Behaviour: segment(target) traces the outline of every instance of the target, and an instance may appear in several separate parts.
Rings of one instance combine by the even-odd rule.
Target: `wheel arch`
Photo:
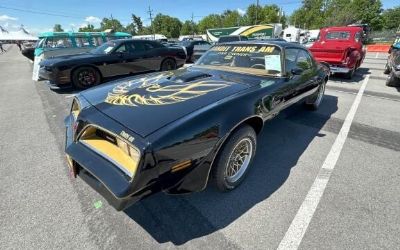
[[[92,64],[81,64],[83,65],[78,65],[73,67],[71,70],[70,77],[71,81],[73,80],[73,76],[74,72],[80,68],[87,67],[92,68],[98,72],[100,76],[100,81],[104,80],[103,79],[103,77],[102,73],[99,68]]]
[[[160,66],[160,72],[162,70],[162,66],[165,61],[169,59],[173,60],[175,62],[176,68],[178,67],[177,64],[177,62],[175,58],[171,56],[167,56],[161,61]]]

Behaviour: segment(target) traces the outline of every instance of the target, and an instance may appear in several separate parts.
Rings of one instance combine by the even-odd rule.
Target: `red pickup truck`
[[[321,29],[318,40],[309,48],[316,60],[321,63],[328,65],[330,68],[331,73],[344,73],[347,79],[351,79],[353,76],[355,71],[361,64],[365,56],[365,50],[362,43],[362,39],[363,31],[361,27],[351,27],[345,26],[343,27],[330,27]]]

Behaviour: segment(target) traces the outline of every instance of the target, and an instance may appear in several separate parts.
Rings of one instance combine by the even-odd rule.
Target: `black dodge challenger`
[[[66,119],[66,156],[71,174],[80,177],[103,196],[116,210],[121,210],[141,199],[160,190],[170,194],[179,194],[200,191],[205,188],[210,178],[221,191],[227,191],[235,188],[242,182],[250,168],[256,151],[258,133],[262,130],[264,122],[274,117],[282,110],[303,99],[308,108],[317,109],[322,101],[330,70],[318,64],[304,47],[291,43],[254,41],[222,44],[213,47],[191,67],[172,71],[155,73],[123,79],[82,92],[73,101],[70,114]]]
[[[154,41],[142,40],[122,39],[120,40],[110,41],[86,53],[74,55],[60,56],[47,59],[40,63],[39,77],[49,81],[52,86],[58,88],[70,86],[71,82],[76,87],[82,89],[91,87],[102,82],[104,78],[129,74],[157,71],[172,70],[180,67],[185,63],[186,57],[186,53],[182,47],[167,47],[158,42]]]

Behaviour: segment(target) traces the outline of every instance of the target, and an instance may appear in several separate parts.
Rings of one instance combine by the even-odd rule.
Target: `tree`
[[[221,16],[217,14],[212,14],[205,17],[199,21],[198,28],[200,33],[205,33],[207,29],[214,28],[218,28],[223,26],[223,24]]]
[[[84,27],[80,27],[79,30],[79,32],[92,32],[96,31],[96,30],[93,25],[89,24],[88,25]]]
[[[177,38],[179,37],[182,24],[178,18],[173,17],[159,13],[155,17],[152,24],[152,27],[155,33],[160,33],[168,37],[173,38]]]
[[[273,5],[267,5],[263,7],[264,16],[263,23],[279,23],[280,21],[280,8],[275,4],[271,4]]]
[[[221,16],[222,21],[222,25],[223,27],[227,27],[240,26],[243,22],[242,17],[237,10],[231,11],[233,10],[225,10],[223,14]]]
[[[133,14],[131,16],[133,24],[135,25],[136,31],[138,34],[142,34],[144,32],[144,28],[143,23],[140,17],[137,16]]]
[[[392,9],[388,9],[383,12],[382,15],[383,20],[385,29],[396,29],[400,27],[400,6]]]
[[[251,25],[260,24],[264,16],[263,9],[260,5],[250,4],[252,5],[249,5],[246,11],[246,20],[248,25]]]
[[[116,31],[125,31],[125,29],[123,25],[121,24],[119,20],[115,19],[113,19],[103,18],[100,24],[101,30],[112,29]]]
[[[339,26],[348,25],[356,22],[357,20],[356,14],[351,3],[347,0],[332,0],[329,4],[326,11],[325,15],[326,17],[324,25],[327,26]]]
[[[382,10],[382,4],[380,0],[354,0],[351,2],[352,8],[353,12],[354,11],[356,19],[361,23],[366,23],[370,25],[373,30],[381,30],[383,27],[383,17],[381,16]]]
[[[180,35],[189,35],[196,34],[198,33],[198,29],[197,25],[194,22],[187,20],[182,24],[182,27],[180,31]]]
[[[64,29],[61,28],[63,27],[59,24],[55,24],[53,28],[53,31],[56,32],[64,32]]]

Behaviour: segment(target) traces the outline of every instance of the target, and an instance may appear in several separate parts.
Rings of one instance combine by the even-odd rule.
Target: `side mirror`
[[[304,70],[300,68],[295,68],[291,70],[291,73],[294,75],[301,75],[302,74]]]

